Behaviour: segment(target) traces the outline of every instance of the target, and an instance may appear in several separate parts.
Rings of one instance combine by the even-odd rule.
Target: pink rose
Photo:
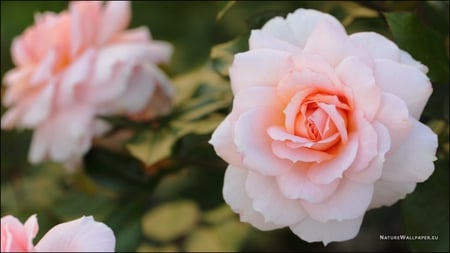
[[[97,222],[91,216],[87,217],[84,216],[76,220],[56,225],[46,233],[38,243],[34,246],[32,242],[38,232],[38,225],[36,215],[31,215],[23,225],[18,219],[10,215],[8,215],[1,218],[1,252],[113,252],[115,248],[115,237],[113,231],[103,223]]]
[[[418,62],[388,39],[376,33],[364,32],[347,35],[343,26],[333,16],[313,10],[299,9],[285,18],[277,17],[267,22],[262,29],[252,31],[249,41],[250,50],[236,55],[229,71],[234,99],[232,111],[214,132],[210,141],[219,156],[229,163],[224,180],[223,194],[226,201],[242,220],[262,230],[271,230],[288,226],[296,235],[309,242],[321,241],[325,244],[354,238],[358,232],[365,213],[368,209],[391,205],[414,190],[416,183],[425,181],[433,172],[438,137],[425,125],[418,120],[433,89],[426,75],[427,68]]]
[[[22,127],[35,129],[29,156],[30,161],[36,163],[49,159],[70,164],[78,161],[90,147],[92,138],[105,132],[105,123],[99,123],[98,116],[124,115],[134,120],[145,120],[169,112],[174,89],[166,76],[155,64],[168,62],[172,52],[171,44],[152,40],[148,29],[144,27],[129,30],[125,30],[129,23],[131,14],[129,2],[121,1],[106,2],[71,2],[69,9],[58,14],[48,12],[36,15],[36,23],[12,42],[12,57],[16,67],[5,74],[4,81],[6,88],[3,104],[11,108],[2,117],[2,128]]]

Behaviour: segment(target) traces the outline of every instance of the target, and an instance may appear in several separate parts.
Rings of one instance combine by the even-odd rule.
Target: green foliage
[[[445,49],[445,41],[442,35],[431,28],[425,26],[414,13],[404,12],[394,12],[392,13],[385,13],[386,18],[395,40],[398,43],[399,47],[408,52],[415,58],[425,64],[429,69],[429,75],[432,81],[440,83],[444,83],[448,84],[449,80],[449,71],[448,56]]]
[[[143,231],[146,236],[164,242],[173,240],[190,231],[196,224],[199,218],[200,213],[195,203],[191,201],[177,201],[159,205],[152,209],[142,217]]]
[[[431,251],[438,252],[449,252],[449,186],[448,182],[449,174],[449,161],[447,156],[447,160],[438,160],[436,163],[436,168],[431,178],[417,186],[413,194],[411,194],[402,202],[403,214],[408,235],[413,235],[436,236],[438,240],[418,240],[410,241],[412,248],[417,252]]]

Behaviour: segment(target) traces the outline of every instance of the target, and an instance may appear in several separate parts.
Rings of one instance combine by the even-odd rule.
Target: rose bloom
[[[104,121],[99,121],[98,116],[124,115],[133,120],[147,120],[170,111],[173,88],[166,75],[154,65],[168,62],[172,52],[171,44],[152,40],[148,29],[144,27],[125,30],[130,21],[131,12],[129,2],[113,1],[103,4],[99,2],[87,1],[70,3],[69,10],[57,14],[48,12],[36,15],[35,24],[27,29],[12,42],[12,58],[16,67],[5,74],[4,79],[6,90],[3,99],[3,104],[11,108],[3,115],[1,123],[2,128],[9,129],[14,127],[35,129],[28,159],[35,164],[47,159],[74,165],[90,147],[92,138],[103,133],[108,129]]]
[[[432,174],[437,146],[437,136],[425,125],[418,120],[432,91],[426,68],[383,36],[372,32],[363,32],[347,35],[343,26],[333,16],[313,10],[299,9],[285,18],[277,17],[270,20],[259,30],[252,30],[249,42],[249,51],[237,54],[229,71],[234,100],[232,111],[214,132],[210,141],[218,155],[229,163],[224,179],[223,194],[225,201],[240,215],[240,219],[262,230],[271,230],[288,226],[297,236],[308,242],[322,241],[325,245],[330,242],[347,240],[355,237],[359,231],[365,212],[369,209],[393,204],[414,190],[417,182],[423,182]]]
[[[59,224],[50,229],[34,247],[33,241],[38,232],[38,225],[36,215],[31,215],[23,225],[15,216],[8,215],[1,218],[1,252],[114,252],[115,248],[115,237],[113,232],[109,227],[102,223],[95,221],[92,216],[86,217],[84,216],[78,219],[72,221]]]

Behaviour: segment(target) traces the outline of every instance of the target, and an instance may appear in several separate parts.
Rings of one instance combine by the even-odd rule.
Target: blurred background
[[[32,214],[37,214],[40,228],[36,241],[55,224],[88,215],[107,224],[114,230],[117,241],[116,251],[297,251],[396,251],[449,251],[449,139],[449,83],[448,78],[449,34],[449,1],[232,1],[132,1],[132,19],[130,27],[148,26],[155,40],[164,40],[173,44],[175,50],[170,64],[162,67],[173,80],[178,92],[173,113],[157,122],[130,125],[122,119],[112,119],[117,126],[114,132],[102,139],[94,140],[94,146],[84,159],[85,169],[68,174],[59,164],[48,162],[37,165],[29,165],[27,157],[32,132],[28,130],[1,131],[1,216],[11,214],[24,221]],[[234,53],[246,50],[250,30],[259,28],[273,16],[284,16],[298,8],[313,8],[332,14],[344,24],[349,34],[360,31],[375,31],[391,39],[429,67],[434,92],[421,119],[440,136],[435,172],[426,182],[418,184],[414,192],[392,206],[367,211],[358,237],[345,242],[334,242],[325,247],[320,243],[305,243],[287,229],[264,232],[255,229],[238,218],[222,200],[222,184],[226,164],[216,156],[208,141],[213,130],[231,108],[231,96],[227,75],[227,69]],[[48,11],[59,12],[67,8],[68,1],[1,1],[1,77],[13,67],[10,55],[11,40],[34,23],[34,13]],[[410,241],[380,240],[380,235],[403,235],[439,236],[437,241]],[[393,13],[390,20],[386,18],[385,13]],[[6,108],[1,107],[2,115]],[[173,122],[181,123],[174,127]]]

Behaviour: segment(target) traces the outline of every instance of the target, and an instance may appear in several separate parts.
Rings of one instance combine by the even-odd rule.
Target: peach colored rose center
[[[289,115],[288,117],[294,116],[296,119],[290,120],[293,124],[293,126],[285,126],[294,131],[290,134],[307,139],[311,141],[310,148],[322,151],[328,149],[340,141],[345,143],[347,140],[348,116],[347,116],[349,108],[346,102],[346,98],[342,96],[315,91],[310,93],[301,101],[296,101],[295,95],[291,101],[291,103],[297,104],[297,111],[295,115]],[[293,106],[291,104],[287,106]]]

